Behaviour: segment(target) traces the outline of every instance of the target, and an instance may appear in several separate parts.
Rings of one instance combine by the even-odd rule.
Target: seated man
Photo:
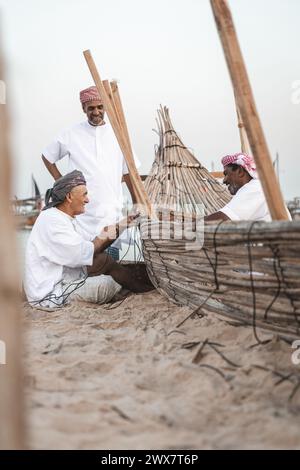
[[[126,226],[133,222],[137,215],[131,215],[115,226],[106,227],[100,235],[91,240],[86,240],[76,229],[76,216],[84,212],[85,205],[89,202],[85,179],[81,171],[75,170],[56,181],[52,189],[47,191],[44,209],[37,219],[29,238],[26,251],[24,288],[29,303],[33,306],[54,307],[64,305],[68,299],[73,298],[101,303],[109,301],[123,287],[134,292],[145,291],[145,283],[138,278],[134,278],[131,271],[125,267],[116,263],[104,250],[108,247]]]
[[[262,187],[257,175],[256,166],[253,157],[242,153],[238,153],[233,155],[228,155],[222,158],[222,162],[224,169],[224,178],[223,183],[227,185],[229,191],[233,196],[230,202],[217,212],[205,217],[205,221],[222,220],[235,220],[233,221],[243,220],[272,221]],[[287,211],[290,219],[291,219],[289,212]]]

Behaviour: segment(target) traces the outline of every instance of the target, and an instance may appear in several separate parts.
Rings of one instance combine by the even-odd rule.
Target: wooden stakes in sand
[[[131,146],[126,124],[124,125],[125,120],[124,113],[118,114],[117,103],[113,103],[113,96],[109,97],[106,91],[108,88],[107,83],[105,88],[98,72],[90,51],[86,49],[83,53],[92,76],[99,93],[103,101],[105,109],[127,164],[131,181],[134,188],[135,193],[137,197],[137,201],[140,206],[140,210],[145,212],[143,213],[152,219],[156,217],[152,206],[135,165],[134,159]]]
[[[8,138],[8,126],[5,100],[1,99],[0,108],[0,257],[1,261],[0,282],[0,449],[19,449],[24,448],[23,403],[22,387],[21,344],[20,308],[19,301],[16,247],[13,219],[9,203],[10,193],[11,171]],[[3,80],[3,70],[0,56],[0,79]]]
[[[256,107],[250,83],[245,65],[239,44],[230,10],[225,0],[211,0],[211,4],[217,26],[222,44],[238,105],[257,167],[258,174],[260,178],[271,215],[273,220],[288,220],[288,216],[279,185],[275,173]]]

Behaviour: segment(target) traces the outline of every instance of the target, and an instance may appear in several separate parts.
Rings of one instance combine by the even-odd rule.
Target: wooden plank
[[[240,138],[241,148],[242,153],[249,155],[251,155],[251,151],[247,135],[244,124],[242,120],[241,114],[237,104],[236,102],[236,109],[238,121],[238,125]]]
[[[215,171],[213,172],[209,172],[211,173],[209,174],[215,178],[219,179],[223,179],[224,178],[224,174],[223,171]]]
[[[222,44],[238,105],[257,167],[258,174],[263,187],[264,192],[271,216],[273,220],[288,220],[288,216],[287,212],[269,152],[256,107],[250,83],[231,15],[227,2],[224,0],[211,0],[211,4],[217,26]]]
[[[120,109],[120,104],[119,106],[120,99],[119,97],[118,102],[114,99],[116,98],[113,92],[111,85],[113,82],[110,83],[108,80],[104,80],[103,83],[104,87],[109,98],[113,108],[118,121],[123,138],[127,140],[128,147],[129,147],[132,154],[133,156],[133,154],[130,141],[126,123],[125,118],[123,114],[123,109]],[[135,200],[138,201],[139,199],[136,189],[133,183],[132,184],[132,189],[134,193],[135,196]],[[122,112],[122,117],[121,115]]]
[[[92,76],[99,93],[104,103],[105,109],[116,136],[122,152],[126,161],[130,176],[135,192],[138,196],[137,200],[141,211],[146,213],[151,218],[155,218],[155,213],[151,203],[148,197],[135,165],[134,159],[131,150],[131,146],[121,128],[116,114],[109,98],[106,92],[90,51],[86,49],[83,53]]]
[[[18,281],[15,230],[9,202],[11,186],[11,168],[8,138],[7,104],[0,104],[0,233],[0,254],[1,264],[0,287],[0,449],[19,449],[24,448],[23,398],[22,387],[21,345],[20,306],[19,302]],[[3,69],[0,56],[0,79],[3,79]]]
[[[122,128],[126,138],[129,144],[130,144],[130,139],[127,125],[123,108],[120,96],[118,87],[117,82],[113,81],[109,83],[112,91],[113,97],[113,98],[117,111],[120,121],[121,128]],[[132,153],[132,149],[131,147],[131,151]]]
[[[112,93],[114,105],[115,105],[117,114],[119,118],[120,125],[125,138],[130,146],[130,150],[133,156],[133,154],[128,129],[121,99],[119,92],[118,85],[117,87],[117,82],[113,81],[111,82],[110,83],[110,88]],[[133,183],[133,188],[135,195],[135,196],[138,201],[134,184]],[[142,182],[143,181],[141,177],[140,177]]]
[[[119,124],[119,126],[121,126],[120,117],[119,117],[115,102],[114,103],[114,99],[110,83],[108,80],[103,80],[103,85],[109,99],[113,108]]]

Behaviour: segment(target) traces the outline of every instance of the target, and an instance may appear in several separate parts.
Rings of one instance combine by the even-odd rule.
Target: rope
[[[293,313],[297,324],[297,334],[299,331],[299,325],[300,325],[297,312],[297,308],[291,295],[287,293],[286,289],[287,285],[287,283],[285,279],[283,267],[281,265],[281,260],[279,256],[278,257],[278,264],[281,275],[282,282],[284,285],[284,292],[286,297],[290,302],[291,305],[293,309]],[[278,251],[279,253],[279,248]]]
[[[278,282],[277,290],[274,297],[266,309],[264,315],[264,320],[267,320],[267,317],[269,312],[276,301],[281,291],[281,282],[277,269],[277,265],[279,260],[279,256],[278,255],[279,251],[278,247],[274,247],[270,244],[269,246],[272,252],[274,258],[273,260],[273,264],[274,272]]]
[[[256,341],[260,344],[262,344],[262,342],[259,338],[257,334],[256,321],[256,295],[253,276],[252,260],[251,247],[250,235],[253,227],[257,222],[258,221],[255,221],[251,223],[249,230],[247,234],[247,241],[248,259],[249,263],[250,279],[250,283],[252,292],[253,302],[253,308],[252,321],[253,331]]]
[[[78,289],[84,285],[88,276],[86,276],[81,280],[73,281],[72,283],[68,284],[64,290],[63,290],[61,295],[57,296],[56,294],[48,294],[43,298],[37,301],[28,302],[31,307],[37,307],[35,306],[43,307],[43,302],[48,302],[52,303],[55,307],[60,308],[64,307],[70,295],[76,291]],[[68,289],[72,287],[74,284],[74,288],[69,292],[68,293]]]

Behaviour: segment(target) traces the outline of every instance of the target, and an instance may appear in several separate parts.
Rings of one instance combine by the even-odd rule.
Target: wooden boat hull
[[[162,222],[143,220],[141,230],[144,257],[150,279],[157,288],[175,302],[195,308],[201,307],[202,313],[214,313],[241,323],[260,327],[290,338],[299,337],[300,331],[300,222],[228,222],[219,224],[211,223],[204,226],[204,243],[202,248],[187,242],[184,238],[177,240],[173,238],[165,239],[160,236]]]

